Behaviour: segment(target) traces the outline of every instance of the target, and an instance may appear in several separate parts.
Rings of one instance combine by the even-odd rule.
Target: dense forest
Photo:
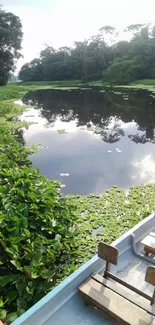
[[[19,74],[20,79],[24,81],[46,81],[59,80],[80,79],[85,82],[88,81],[102,79],[107,83],[126,84],[138,79],[149,78],[155,78],[155,61],[154,57],[155,51],[155,26],[137,24],[128,26],[124,31],[128,38],[131,34],[130,40],[118,41],[119,37],[115,28],[110,26],[105,26],[100,29],[97,35],[93,36],[82,42],[75,42],[73,48],[66,47],[62,47],[56,50],[52,46],[48,46],[40,52],[40,56],[34,59],[30,62],[23,65]]]
[[[23,36],[22,31],[22,27],[21,23],[20,18],[12,13],[4,11],[0,6],[0,86],[6,84],[9,78],[11,73],[14,71],[17,60],[21,57],[21,53],[20,52],[21,48],[22,36]]]

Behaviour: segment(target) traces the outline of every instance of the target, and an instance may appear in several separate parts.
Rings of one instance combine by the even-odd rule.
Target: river
[[[144,90],[129,89],[123,88],[91,89],[63,89],[41,90],[27,93],[23,99],[24,103],[33,106],[25,111],[19,119],[32,122],[28,129],[21,129],[20,134],[25,145],[39,144],[39,148],[38,152],[32,155],[31,159],[34,166],[40,169],[41,174],[45,175],[50,179],[55,179],[60,180],[62,184],[61,192],[65,194],[71,193],[78,194],[101,193],[115,185],[127,190],[132,186],[155,182],[155,94]]]

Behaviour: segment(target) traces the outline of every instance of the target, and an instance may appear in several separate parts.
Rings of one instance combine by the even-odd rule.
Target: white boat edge
[[[104,267],[104,262],[96,255],[87,262],[79,268],[73,273],[64,280],[49,293],[38,302],[32,307],[16,320],[11,325],[31,325],[36,323],[38,325],[42,325],[46,322],[74,295],[77,291],[78,286],[89,277],[92,273],[97,272],[99,273]],[[119,251],[119,255],[121,255],[127,251],[131,246],[131,234],[135,234],[135,242],[138,242],[144,238],[147,234],[155,229],[155,213],[153,213],[147,217],[140,222],[112,243],[112,245],[117,247]]]

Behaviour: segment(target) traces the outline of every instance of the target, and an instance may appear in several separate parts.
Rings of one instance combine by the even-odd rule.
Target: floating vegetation
[[[64,134],[68,132],[64,129],[59,129],[61,130],[57,130],[57,132],[60,134]]]
[[[76,248],[78,256],[73,262],[79,266],[95,254],[97,250],[97,246],[100,241],[104,241],[110,243],[116,239],[121,235],[155,210],[155,184],[150,184],[145,186],[143,185],[131,188],[128,194],[123,190],[115,186],[111,189],[106,191],[103,195],[92,194],[87,196],[72,196],[74,195],[67,196],[68,200],[76,205],[79,218],[78,224],[79,226],[78,233],[76,239],[77,244]]]

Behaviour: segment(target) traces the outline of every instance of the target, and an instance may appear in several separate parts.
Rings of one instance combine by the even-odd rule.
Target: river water
[[[155,182],[155,94],[144,90],[119,88],[97,89],[93,88],[91,89],[64,89],[42,90],[27,93],[23,99],[23,103],[33,106],[22,114],[21,119],[34,123],[27,129],[20,130],[20,135],[26,145],[39,144],[39,148],[38,152],[32,155],[31,159],[35,167],[39,168],[41,173],[51,179],[56,179],[61,181],[62,185],[62,194],[73,193],[81,194],[94,193],[100,193],[115,185],[127,190],[132,186],[146,183]]]

